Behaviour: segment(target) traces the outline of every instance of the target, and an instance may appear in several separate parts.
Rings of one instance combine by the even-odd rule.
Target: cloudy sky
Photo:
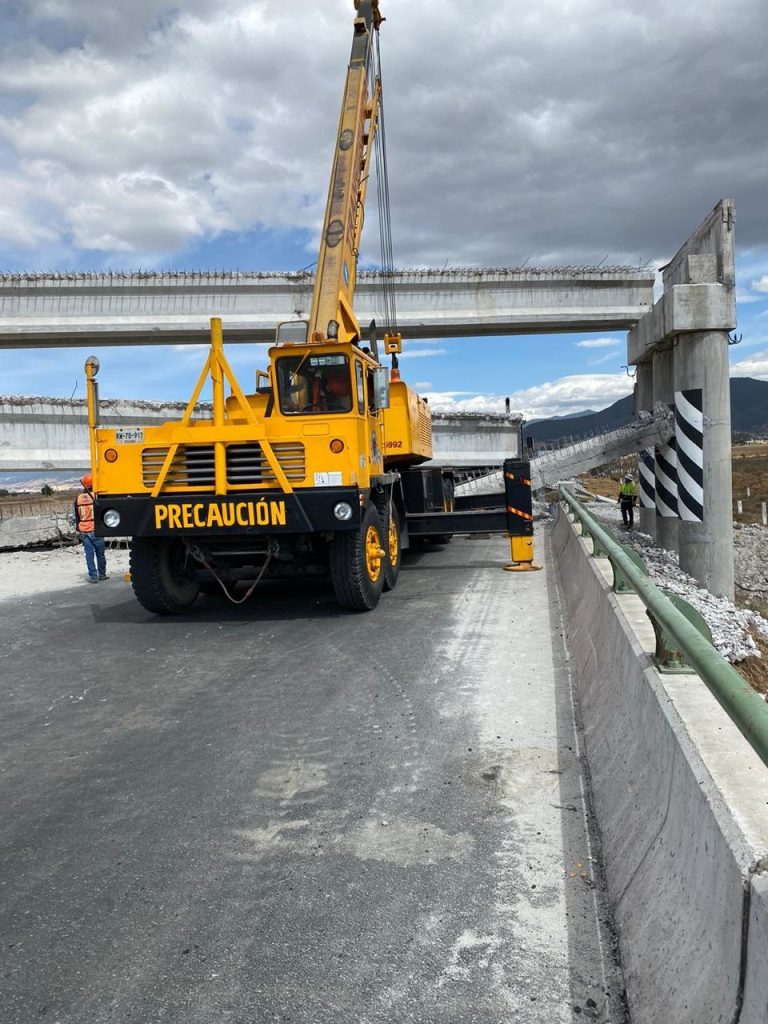
[[[735,373],[768,378],[768,60],[768,10],[764,0],[645,0],[537,0],[536,4],[496,3],[480,8],[462,0],[380,0],[386,20],[381,31],[395,262],[403,267],[593,264],[663,265],[723,195],[736,200],[741,345],[731,350]],[[295,270],[313,263],[351,34],[352,0],[184,0],[174,5],[162,0],[5,0],[0,13],[0,271],[153,268]],[[482,408],[507,394],[530,417],[606,406],[632,387],[624,371],[625,335],[607,336],[447,340],[406,346],[407,379],[443,402]],[[169,347],[149,352],[121,349],[101,351],[104,395],[187,398],[201,354]],[[82,394],[82,351],[42,350],[3,358],[0,393]],[[363,263],[374,266],[379,248],[370,208]],[[233,361],[245,373],[262,352],[238,346]]]

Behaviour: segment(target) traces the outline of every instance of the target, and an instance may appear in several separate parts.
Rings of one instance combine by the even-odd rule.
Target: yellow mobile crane
[[[530,499],[508,493],[517,476],[506,473],[508,494],[496,495],[492,510],[482,500],[454,509],[452,471],[423,465],[432,457],[431,418],[427,404],[400,379],[396,358],[402,347],[390,294],[384,346],[392,358],[392,374],[380,363],[374,325],[364,340],[353,306],[367,185],[377,132],[383,139],[381,79],[374,66],[378,63],[379,0],[355,0],[354,32],[326,206],[310,317],[278,324],[267,371],[258,371],[256,392],[244,394],[224,355],[221,319],[212,318],[210,352],[181,420],[141,428],[111,429],[98,426],[98,361],[92,356],[86,363],[96,533],[104,537],[131,537],[130,571],[135,596],[149,612],[174,615],[189,610],[200,592],[223,590],[232,601],[244,601],[265,574],[298,576],[329,570],[338,603],[351,610],[370,610],[397,581],[402,551],[410,536],[443,537],[455,532],[511,531],[510,514],[523,518],[516,559],[530,562]],[[212,383],[212,415],[203,419],[194,413],[208,376]],[[391,243],[385,241],[383,264],[391,270]],[[249,583],[244,595],[234,596],[234,584]],[[379,163],[379,179],[386,178],[386,159]]]
[[[268,372],[258,374],[256,393],[244,394],[223,352],[221,320],[212,318],[210,352],[181,421],[129,430],[99,428],[95,358],[87,362],[96,527],[103,536],[131,536],[131,579],[137,599],[151,612],[171,614],[188,610],[202,589],[258,580],[266,572],[310,572],[314,566],[328,566],[339,603],[350,609],[372,609],[384,588],[394,587],[400,564],[405,504],[397,466],[414,465],[432,456],[429,407],[394,373],[391,388],[387,368],[380,366],[375,338],[364,345],[353,304],[367,184],[381,112],[381,79],[373,74],[374,38],[383,20],[377,0],[356,0],[352,49],[344,91],[309,320],[278,324]],[[203,387],[210,375],[213,394],[213,417],[204,419],[193,416]],[[399,334],[385,336],[386,349],[396,357],[402,343]]]

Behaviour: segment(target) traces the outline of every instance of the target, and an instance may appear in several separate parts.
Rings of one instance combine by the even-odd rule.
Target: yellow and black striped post
[[[514,572],[535,571],[543,568],[534,562],[532,491],[531,493],[530,462],[523,460],[505,460],[503,469],[508,530],[512,563],[504,567],[506,571]]]

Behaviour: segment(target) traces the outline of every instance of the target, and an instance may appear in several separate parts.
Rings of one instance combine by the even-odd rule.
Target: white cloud
[[[508,394],[512,410],[523,414],[526,420],[538,419],[569,414],[590,409],[598,410],[606,407],[633,391],[633,381],[625,374],[609,374],[573,375]],[[434,411],[449,411],[504,412],[506,396],[494,394],[477,395],[467,398],[457,398],[458,392],[436,392],[426,394]]]
[[[609,337],[600,337],[602,338],[583,340],[574,343],[576,347],[587,349],[612,348],[617,347],[622,343],[620,339]]]
[[[427,381],[415,381],[412,386],[416,389],[425,391],[432,388],[432,383]]]
[[[513,27],[504,4],[477,20],[471,6],[458,0],[388,0],[382,33],[395,257],[403,265],[477,264],[631,262],[635,266],[670,256],[721,195],[738,195],[740,245],[766,245],[768,218],[761,168],[768,160],[759,104],[744,103],[744,81],[756,97],[768,91],[763,0],[744,0],[732,5],[654,0],[632,9],[603,0],[581,0],[562,32],[562,0],[545,0],[516,12]],[[296,0],[136,0],[96,5],[92,0],[37,0],[0,10],[0,189],[12,212],[0,221],[0,240],[35,254],[68,246],[72,264],[84,249],[131,256],[143,265],[222,232],[291,227],[315,235],[322,212],[353,21],[351,0],[307,4]],[[715,52],[728,37],[729,60],[714,77],[701,54]],[[658,82],[674,80],[675,94],[659,99]],[[375,236],[367,233],[364,258],[374,258]],[[493,138],[493,161],[477,161]]]
[[[762,351],[755,353],[748,358],[731,364],[730,369],[730,375],[733,377],[750,377],[758,379],[768,380],[768,348]]]
[[[751,284],[751,288],[756,291],[764,293],[768,292],[768,275],[763,275],[760,279],[752,282]]]
[[[753,294],[753,293],[737,286],[736,291],[736,302],[739,304],[746,304],[763,301],[762,296]]]
[[[421,358],[441,356],[447,354],[447,349],[434,348],[432,349],[405,349],[398,358],[400,359],[409,358]]]
[[[621,354],[615,351],[611,351],[600,357],[595,359],[589,360],[589,365],[595,366],[604,365],[611,362],[616,365],[620,365]]]

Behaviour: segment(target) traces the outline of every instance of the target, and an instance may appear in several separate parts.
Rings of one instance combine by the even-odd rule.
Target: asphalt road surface
[[[341,613],[327,584],[265,586],[243,607],[205,597],[187,618],[157,619],[142,611],[123,579],[0,603],[0,942],[0,1019],[4,1023],[137,1024],[351,1024],[624,1021],[621,987],[590,829],[556,595],[550,573],[504,574],[507,545],[496,539],[462,540],[407,556],[397,588],[370,614]]]

